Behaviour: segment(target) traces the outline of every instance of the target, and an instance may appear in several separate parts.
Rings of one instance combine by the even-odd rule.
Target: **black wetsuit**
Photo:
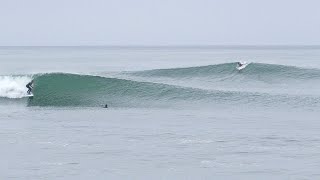
[[[30,94],[32,90],[33,86],[32,88],[32,82],[29,82],[26,86],[28,89],[27,93]]]

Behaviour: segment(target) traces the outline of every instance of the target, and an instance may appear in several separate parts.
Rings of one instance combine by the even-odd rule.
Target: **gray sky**
[[[0,45],[124,45],[320,45],[320,0],[315,0],[0,0]]]

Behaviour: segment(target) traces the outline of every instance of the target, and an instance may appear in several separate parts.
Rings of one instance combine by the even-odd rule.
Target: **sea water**
[[[210,47],[0,47],[0,179],[171,179],[320,179],[320,123],[319,119],[320,97],[320,48],[315,46],[303,47],[296,46],[260,47],[226,47],[214,46]],[[26,84],[34,78],[33,98],[26,97]],[[236,67],[238,61],[245,61],[250,63],[245,69],[238,71]],[[106,103],[109,108],[102,108]]]

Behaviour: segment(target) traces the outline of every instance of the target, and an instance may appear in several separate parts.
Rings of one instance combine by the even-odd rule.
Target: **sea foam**
[[[0,76],[0,97],[13,98],[21,98],[26,96],[27,95],[27,91],[26,84],[32,80],[31,76]]]

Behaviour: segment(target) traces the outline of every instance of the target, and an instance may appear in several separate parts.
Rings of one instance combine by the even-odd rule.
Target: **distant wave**
[[[241,75],[249,78],[272,79],[297,79],[301,80],[320,79],[320,69],[310,69],[302,68],[291,66],[272,64],[254,63],[250,63],[245,69],[241,70]],[[198,77],[202,77],[219,78],[240,72],[235,68],[238,63],[224,63],[222,64],[194,67],[181,68],[161,69],[134,72],[130,73],[137,76],[158,77],[183,78]]]

